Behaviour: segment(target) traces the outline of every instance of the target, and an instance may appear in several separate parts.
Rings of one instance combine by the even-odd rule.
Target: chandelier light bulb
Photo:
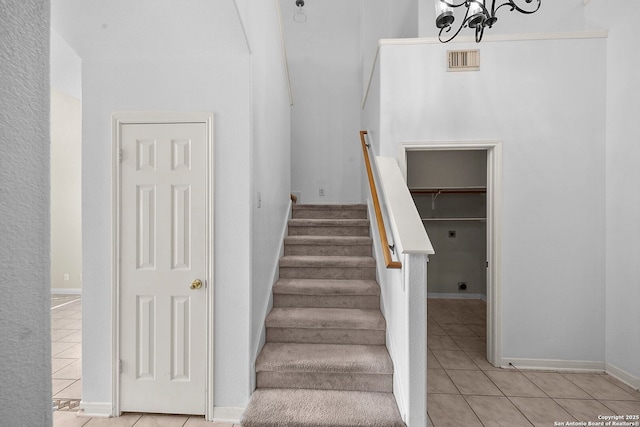
[[[298,10],[294,13],[293,18],[294,22],[301,23],[302,23],[306,22],[307,18],[306,14],[303,12],[302,8],[305,4],[304,0],[296,0],[295,4],[298,8]]]
[[[470,0],[468,8],[467,26],[471,28],[475,28],[483,24],[485,19],[485,15],[484,0]]]

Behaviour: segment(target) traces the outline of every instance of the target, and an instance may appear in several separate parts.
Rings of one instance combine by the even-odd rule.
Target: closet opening
[[[430,358],[434,357],[433,349],[444,351],[459,350],[477,364],[487,363],[498,367],[502,366],[500,315],[500,240],[501,146],[499,142],[415,142],[403,144],[403,167],[407,184],[436,253],[429,257],[427,285],[428,343]]]

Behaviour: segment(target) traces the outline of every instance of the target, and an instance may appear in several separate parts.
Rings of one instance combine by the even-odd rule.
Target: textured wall
[[[2,290],[0,301],[0,376],[2,383],[0,390],[0,419],[3,426],[50,426],[52,417],[50,349],[49,270],[49,0],[0,0],[0,145],[2,150],[0,154],[0,286]]]
[[[626,54],[635,48],[634,23],[633,16],[640,12],[640,5],[636,1],[629,5],[617,0],[609,3],[612,8],[625,6],[626,12],[622,14],[615,14],[610,30],[607,49],[607,98],[606,205],[606,311],[606,360],[608,369],[617,368],[615,374],[640,389],[640,312],[637,307],[640,296],[640,266],[637,261],[640,257],[640,224],[638,220],[640,213],[640,171],[638,167],[640,160],[640,122],[636,119],[640,108],[640,84],[635,74],[640,64],[640,57]],[[594,6],[602,3],[594,1]]]
[[[605,179],[606,39],[558,40],[481,43],[482,67],[481,72],[447,73],[445,66],[447,45],[382,46],[380,60],[382,87],[380,99],[381,111],[380,154],[394,156],[398,153],[397,141],[485,141],[498,140],[503,142],[502,217],[502,296],[503,352],[505,357],[529,359],[604,362],[605,315],[604,311]],[[455,49],[479,48],[475,43],[459,43]]]

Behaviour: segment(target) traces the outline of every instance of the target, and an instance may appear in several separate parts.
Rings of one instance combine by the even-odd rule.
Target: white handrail
[[[435,252],[423,225],[408,188],[395,158],[378,156],[375,159],[382,189],[382,195],[389,219],[395,242],[399,247],[400,252],[404,254],[434,254]]]

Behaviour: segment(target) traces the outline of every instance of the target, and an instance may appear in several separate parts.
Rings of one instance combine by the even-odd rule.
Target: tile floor
[[[476,300],[443,300],[429,299],[428,304],[428,398],[429,423],[434,427],[464,426],[469,427],[478,426],[539,427],[554,426],[554,422],[583,421],[597,421],[598,415],[640,415],[640,392],[632,389],[605,374],[506,370],[492,367],[485,359],[486,335],[486,304]],[[63,407],[54,412],[54,427],[239,427],[228,423],[210,423],[199,417],[144,414],[126,414],[121,417],[108,419],[77,417],[76,412],[81,390],[81,314],[79,298],[60,297],[54,302],[55,295],[52,299],[52,370],[54,401]]]
[[[82,320],[80,296],[62,295],[52,295],[51,302],[52,364],[52,379],[54,408],[59,408],[53,412],[54,427],[182,427],[233,427],[232,423],[215,423],[205,422],[203,417],[195,416],[162,415],[152,414],[126,414],[121,417],[109,419],[78,417],[77,412],[81,396],[81,318]]]
[[[428,299],[428,411],[431,425],[435,427],[462,426],[468,427],[479,426],[543,427],[554,426],[554,422],[598,422],[598,415],[640,415],[640,393],[605,374],[591,373],[574,373],[547,371],[521,371],[514,369],[496,369],[488,363],[485,356],[486,340],[486,304],[478,300],[452,300]]]
[[[75,295],[51,295],[51,327],[52,349],[52,387],[54,408],[77,408],[80,400],[81,386],[81,339],[82,320],[80,296]]]

